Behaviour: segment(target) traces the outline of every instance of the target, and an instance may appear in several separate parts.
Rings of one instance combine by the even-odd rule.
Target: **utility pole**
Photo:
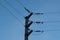
[[[34,13],[29,14],[29,15],[25,17],[25,40],[28,40],[28,36],[34,31],[29,29],[30,25],[34,22],[31,21],[30,23],[29,19],[32,15]]]
[[[28,40],[29,35],[33,32],[44,32],[40,30],[34,31],[29,28],[30,26],[33,22],[34,21],[30,21],[29,19],[33,14],[33,12],[30,12],[25,6],[24,9],[29,13],[31,13],[29,15],[25,17],[25,35],[24,36],[25,40]],[[39,21],[35,22],[36,23],[38,24],[41,23],[43,24],[43,22],[37,22]],[[34,14],[38,14],[38,15],[43,13],[36,13]]]

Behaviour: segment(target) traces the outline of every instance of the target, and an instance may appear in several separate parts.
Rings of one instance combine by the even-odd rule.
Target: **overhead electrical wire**
[[[43,30],[37,30],[39,31],[35,30],[33,31],[36,32],[41,32],[39,33],[47,32],[58,31],[60,31],[60,29],[52,29],[54,30],[50,29],[49,30],[47,29]]]
[[[44,14],[60,14],[60,12],[44,12]]]
[[[55,22],[51,21],[49,22],[43,22],[46,23],[55,23],[60,22],[60,21],[53,21]],[[25,7],[22,3],[17,0],[16,1],[24,7]],[[48,31],[60,31],[58,30],[45,30]],[[50,14],[55,14],[55,12],[50,12]],[[59,13],[60,13],[60,12],[56,12]]]
[[[41,13],[48,14],[60,14],[60,11],[55,12],[57,11],[53,12],[49,11],[51,12],[43,12]],[[31,4],[29,1],[25,0],[27,2],[30,4]],[[16,1],[20,2],[18,0]]]
[[[42,23],[60,23],[60,21],[45,21]]]
[[[44,14],[60,14],[60,12],[41,12]],[[16,0],[22,7],[25,7],[20,1]]]
[[[47,28],[46,30],[43,30],[44,32],[36,32],[39,33],[39,36],[41,33],[44,33],[44,32],[60,32],[60,29],[54,29],[52,30],[50,29],[49,31]],[[46,35],[46,33],[44,35]],[[35,33],[35,32],[34,32]],[[34,34],[33,34],[34,35]],[[36,35],[36,34],[35,35]],[[38,34],[37,35],[38,35]]]
[[[60,31],[60,29],[58,28],[50,29],[46,28],[48,29],[40,29],[43,30],[45,32],[56,31]]]
[[[42,22],[45,23],[60,23],[60,21],[45,21],[47,22]],[[51,14],[55,14],[59,13],[60,15],[60,12],[48,12]],[[25,7],[20,1],[16,0],[18,3],[24,7]],[[43,14],[49,14],[47,12]]]
[[[19,12],[21,11],[19,11],[14,7],[6,0],[3,1],[5,2],[11,6],[15,11],[16,9],[16,12],[21,16],[19,17],[23,17],[24,19],[24,16]],[[22,19],[23,18],[21,18],[21,19]]]
[[[56,31],[60,31],[60,29],[51,29],[47,30],[49,29],[45,29],[43,30],[39,30],[36,32],[45,32]]]
[[[19,15],[24,18],[24,16],[19,12],[21,11],[19,11],[14,7],[6,0],[4,1],[11,6],[15,11],[16,9],[16,13],[17,11]]]
[[[33,12],[27,9],[26,6],[22,5],[24,4],[20,2],[21,1],[16,0],[25,10],[29,13],[33,13]]]
[[[34,23],[39,24],[51,23],[60,23],[60,21],[36,21],[32,23],[36,24]]]
[[[43,12],[41,13],[48,14],[60,14],[60,11],[55,12],[57,11],[53,12]],[[17,0],[21,5],[22,3],[21,2]],[[26,0],[26,2],[27,2],[27,1]],[[30,3],[30,2],[29,1],[29,3]]]
[[[60,29],[55,29],[51,30],[52,29],[48,30],[43,30],[46,32],[56,31],[60,31]]]
[[[25,7],[20,1],[16,0],[23,8]]]
[[[0,2],[0,5],[8,10],[10,14],[14,17],[23,25],[24,25],[20,20],[20,19],[13,14],[9,9],[2,4]]]
[[[2,6],[8,10],[10,14],[16,18],[23,26],[24,24],[20,21],[21,20],[17,18],[8,8],[3,5]],[[56,31],[60,31],[60,29],[55,29],[53,30],[44,30],[44,32],[49,32]],[[60,21],[51,21],[47,22],[43,22],[46,23],[55,23],[60,22]],[[6,2],[11,6],[13,7],[11,8],[13,8],[19,13],[21,12],[18,12],[9,2]],[[49,13],[52,14],[57,14],[55,13]],[[26,7],[24,5],[21,6]],[[45,14],[47,14],[46,12]],[[18,2],[19,2],[19,1],[18,0]],[[21,15],[22,14],[20,14],[20,15]]]

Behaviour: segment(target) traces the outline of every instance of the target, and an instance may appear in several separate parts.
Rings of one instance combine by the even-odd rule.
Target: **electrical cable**
[[[47,22],[42,22],[45,23],[60,23],[60,21],[45,21]]]
[[[46,13],[42,12],[44,14],[49,14],[47,13],[52,14],[60,14],[60,12],[44,12]],[[20,1],[16,0],[22,7],[25,7]]]
[[[44,12],[44,14],[60,14],[60,12]]]
[[[41,13],[48,14],[60,14],[60,12],[43,12]],[[16,1],[24,7],[25,7],[20,1],[16,0]]]
[[[16,0],[23,8],[25,7],[20,1]]]
[[[25,10],[29,13],[34,13],[32,12],[25,7],[20,1],[16,0]]]
[[[38,21],[36,22],[32,22],[35,24],[40,24],[51,23],[60,23],[60,21]]]
[[[12,7],[12,8],[16,10],[21,17],[25,17],[14,7],[6,0],[4,1]]]
[[[9,9],[0,3],[0,5],[8,10],[10,14],[14,17],[23,25],[25,25],[20,21],[21,20],[17,18]]]
[[[46,23],[55,23],[60,22],[60,21],[52,21],[48,22],[43,22]],[[25,7],[22,3],[17,0],[16,1],[24,7]],[[54,14],[53,13],[55,14],[55,12],[50,12],[50,14]],[[56,30],[47,30],[50,31],[56,31]],[[59,13],[60,13],[60,12],[56,12]],[[57,32],[58,31],[60,30],[57,30]]]
[[[43,30],[46,32],[56,31],[60,31],[60,29],[55,29],[51,30]]]
[[[59,12],[43,12],[41,13],[48,14],[60,14],[60,10]],[[26,0],[26,3],[27,1],[30,5],[31,3]]]

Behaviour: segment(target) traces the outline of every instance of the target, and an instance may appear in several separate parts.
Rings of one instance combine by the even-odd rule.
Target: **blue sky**
[[[39,12],[40,13],[41,12],[45,14],[43,15],[32,15],[30,19],[30,20],[35,21],[42,21],[45,23],[43,24],[37,24],[33,23],[30,28],[30,29],[35,30],[44,30],[44,32],[42,33],[38,33],[34,32],[29,36],[29,40],[60,40],[60,0],[17,0],[20,2],[27,8],[31,11],[35,13]],[[23,18],[29,14],[28,12],[24,10],[23,6],[20,4],[15,0],[0,0],[0,40],[24,40],[24,25],[25,21],[24,22],[25,19]],[[16,17],[15,17],[9,13],[13,13]],[[17,16],[18,19],[16,19]]]

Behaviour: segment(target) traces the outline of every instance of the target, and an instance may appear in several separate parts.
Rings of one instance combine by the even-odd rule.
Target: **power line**
[[[50,22],[47,22],[48,23],[53,23],[60,22],[60,21],[54,21]],[[60,30],[44,30],[47,31],[60,31]],[[25,6],[23,5],[22,5],[23,7]],[[53,14],[52,12],[51,14]],[[19,1],[18,0],[18,2],[19,2]],[[55,14],[55,13],[54,12],[54,14]],[[46,23],[46,22],[45,22],[45,23]]]
[[[25,7],[20,1],[16,0],[22,7]]]
[[[44,21],[43,23],[60,23],[60,21],[45,21],[47,22]],[[48,13],[53,14],[58,14],[56,13],[60,14],[60,12],[46,12],[43,14],[50,14]],[[20,1],[16,0],[16,1],[24,7],[25,7]],[[51,31],[57,31],[55,30],[48,30]]]
[[[41,13],[48,14],[60,14],[60,12],[43,12]],[[25,7],[20,1],[16,0],[18,3],[24,7]],[[26,0],[26,2],[27,2],[27,1]]]
[[[6,0],[4,1],[12,7],[12,8],[16,10],[21,17],[25,17],[14,7]]]
[[[45,32],[56,31],[60,31],[60,29],[55,29],[51,30],[44,30]]]
[[[44,14],[60,14],[60,12],[44,12]]]
[[[42,21],[44,22],[40,21],[32,22],[35,24],[40,24],[51,23],[60,23],[60,21]]]
[[[33,13],[31,11],[26,8],[23,4],[24,3],[19,2],[21,1],[16,0],[25,10],[31,13]]]
[[[33,13],[35,15],[43,15],[43,13],[36,13],[32,12],[25,7],[20,1],[16,0],[25,10],[29,13]]]
[[[9,9],[0,3],[0,5],[8,10],[10,14],[14,17],[23,25],[25,25],[20,21],[21,20],[17,18]]]
[[[47,29],[43,30],[40,30],[43,32],[47,32],[56,31],[60,31],[60,29],[52,29],[54,30],[50,29],[49,30]],[[39,32],[41,31],[39,30],[35,31],[33,32]]]
[[[60,23],[60,21],[45,21],[42,23]]]
[[[53,12],[43,12],[41,13],[48,14],[60,14],[60,11],[56,12],[57,11]],[[24,0],[27,2],[30,4],[31,4],[30,1]]]
[[[41,13],[48,14],[60,14],[60,12],[43,12]],[[25,7],[20,1],[16,0],[22,7]]]

